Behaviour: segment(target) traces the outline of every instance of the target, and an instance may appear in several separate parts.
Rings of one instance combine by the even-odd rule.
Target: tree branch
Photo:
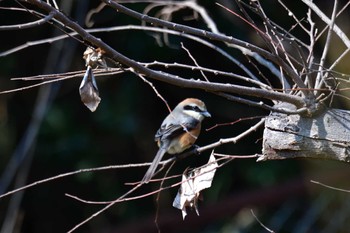
[[[39,7],[48,12],[52,12],[54,14],[54,18],[61,22],[65,25],[78,33],[83,39],[83,40],[103,49],[110,58],[116,61],[133,68],[135,72],[143,74],[151,78],[171,84],[188,88],[195,88],[215,92],[225,92],[259,97],[262,98],[271,99],[291,103],[299,108],[305,105],[304,99],[300,97],[277,92],[273,92],[255,88],[231,84],[211,83],[203,81],[194,80],[182,78],[168,73],[156,71],[143,66],[135,61],[130,59],[114,50],[114,49],[99,39],[90,34],[78,24],[72,21],[62,13],[58,11],[53,7],[41,1],[27,0],[31,3]]]

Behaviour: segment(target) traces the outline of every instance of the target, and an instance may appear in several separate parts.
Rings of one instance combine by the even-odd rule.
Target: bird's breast
[[[177,154],[181,153],[192,146],[194,144],[198,137],[200,130],[200,126],[195,129],[184,133],[178,137],[173,139],[170,143],[168,148],[167,153],[172,154]]]

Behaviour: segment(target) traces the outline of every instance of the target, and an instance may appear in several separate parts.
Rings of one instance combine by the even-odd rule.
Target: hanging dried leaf
[[[205,189],[210,187],[215,174],[216,168],[217,170],[218,165],[213,154],[212,153],[207,164],[201,168],[193,170],[189,172],[185,172],[182,177],[183,182],[175,198],[173,203],[173,207],[180,209],[182,212],[183,220],[187,214],[186,207],[190,207],[195,209],[197,215],[199,215],[197,202],[200,196],[200,192]]]
[[[108,68],[105,60],[103,57],[103,53],[104,55],[105,51],[99,48],[95,49],[95,50],[89,47],[87,47],[83,55],[83,59],[85,60],[85,64],[86,66],[97,67]]]
[[[97,108],[101,100],[100,96],[99,98],[99,93],[94,75],[93,74],[91,66],[88,66],[80,86],[79,89],[80,94],[82,102],[84,103],[86,107],[88,107],[90,111],[94,112]]]

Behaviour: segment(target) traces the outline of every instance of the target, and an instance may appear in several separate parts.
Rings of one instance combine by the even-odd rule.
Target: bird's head
[[[180,111],[184,114],[192,117],[200,121],[201,121],[206,117],[211,117],[210,113],[208,112],[204,102],[198,99],[192,98],[187,98],[178,104],[174,110],[179,111]]]

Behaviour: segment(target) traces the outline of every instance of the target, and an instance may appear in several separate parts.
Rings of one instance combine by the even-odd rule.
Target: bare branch
[[[207,145],[197,149],[198,152],[200,153],[206,150],[212,149],[217,147],[223,144],[229,143],[233,143],[234,144],[239,140],[240,140],[245,137],[251,133],[255,131],[264,124],[265,120],[265,118],[264,118],[244,132],[234,137],[230,138],[221,139],[218,141]]]
[[[302,0],[305,4],[313,10],[327,25],[332,25],[331,19],[328,18],[312,1],[308,0]],[[346,35],[337,25],[338,24],[334,24],[333,30],[348,48],[350,48],[350,41],[348,37]]]
[[[322,67],[324,66],[326,57],[327,56],[330,45],[333,32],[333,28],[335,24],[336,14],[338,1],[336,0],[334,0],[334,4],[333,8],[332,17],[329,26],[326,42],[325,41],[323,52],[320,61],[319,67],[319,71],[317,74],[316,82],[314,87],[317,88],[321,88],[324,82],[324,72],[322,72]]]
[[[263,56],[267,59],[271,60],[281,65],[290,76],[297,85],[302,88],[307,88],[300,79],[298,75],[288,66],[283,61],[280,57],[277,57],[270,53],[258,47],[247,42],[242,41],[232,37],[225,36],[222,34],[218,34],[203,30],[198,29],[183,25],[177,24],[159,19],[155,18],[136,12],[125,7],[115,2],[111,2],[107,0],[101,0],[111,7],[119,12],[121,12],[138,19],[156,25],[158,25],[173,29],[181,32],[185,32],[189,34],[207,38],[212,40],[216,40],[232,44],[237,45],[253,51]]]
[[[148,166],[152,163],[141,163],[139,164],[135,164],[117,165],[113,165],[100,167],[90,168],[81,169],[70,172],[64,173],[51,177],[37,181],[21,187],[17,189],[12,190],[6,193],[0,195],[0,199],[13,194],[20,191],[30,188],[34,186],[48,182],[54,180],[70,176],[81,173],[90,172],[100,171],[114,169],[123,169],[128,168],[143,167]]]
[[[6,25],[0,26],[0,31],[11,30],[27,29],[29,28],[38,26],[46,23],[53,18],[53,14],[50,13],[50,14],[41,19],[38,20],[33,22],[21,24],[13,25]]]
[[[53,11],[56,19],[64,23],[69,27],[76,31],[84,40],[89,42],[104,50],[112,59],[133,68],[135,72],[141,73],[155,79],[175,85],[190,88],[196,88],[216,92],[220,91],[239,94],[249,95],[288,102],[300,107],[304,106],[304,99],[296,96],[291,96],[287,94],[274,92],[231,84],[211,83],[205,82],[203,81],[186,79],[167,73],[155,71],[147,68],[119,53],[99,39],[88,33],[80,26],[76,23],[71,21],[63,14],[57,11],[52,7],[42,2],[30,0],[30,2],[40,7],[49,12]],[[120,6],[112,1],[111,6]],[[203,30],[193,29],[189,29],[197,32]],[[185,26],[180,26],[180,28],[174,27],[178,30]],[[135,14],[139,17],[139,12]],[[167,24],[173,24],[168,22],[167,22]]]

